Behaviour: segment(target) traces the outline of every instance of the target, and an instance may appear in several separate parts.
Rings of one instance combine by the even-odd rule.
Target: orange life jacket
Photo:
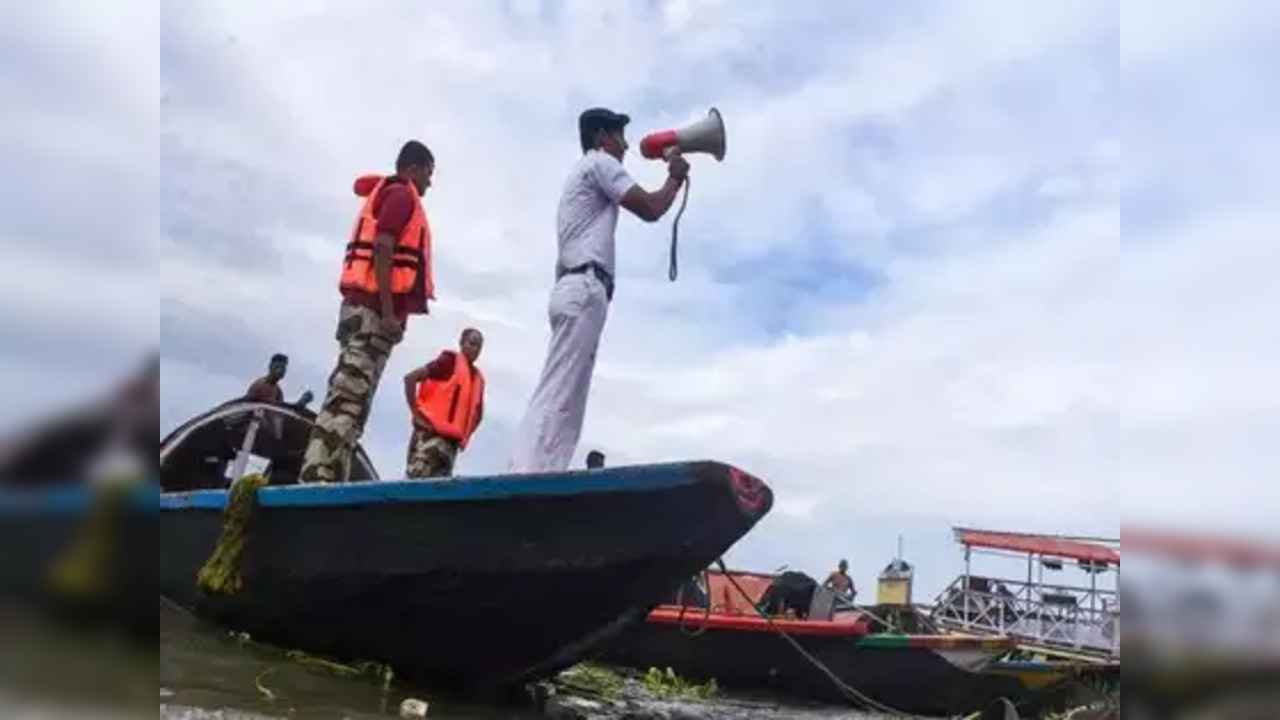
[[[415,198],[413,214],[398,238],[393,252],[390,273],[390,291],[393,295],[410,298],[409,312],[420,314],[426,311],[426,299],[435,300],[432,272],[432,237],[427,217],[415,190],[410,186]],[[396,176],[363,175],[355,181],[354,190],[358,197],[364,197],[365,201],[356,220],[345,254],[339,285],[341,291],[356,291],[376,295],[379,289],[373,261],[374,240],[377,233],[374,206],[381,192],[391,184],[408,182]]]
[[[457,441],[460,449],[465,449],[477,425],[485,386],[484,376],[478,368],[474,368],[464,355],[456,351],[449,351],[454,356],[454,371],[448,381],[426,380],[419,384],[416,397],[418,410],[429,420],[439,435]]]

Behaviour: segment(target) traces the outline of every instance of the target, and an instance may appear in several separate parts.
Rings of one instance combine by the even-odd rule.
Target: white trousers
[[[513,455],[508,470],[513,473],[562,472],[568,470],[581,435],[598,346],[607,317],[608,301],[603,284],[591,274],[575,274],[562,277],[551,290],[548,312],[551,334],[546,360],[539,380],[517,432]]]

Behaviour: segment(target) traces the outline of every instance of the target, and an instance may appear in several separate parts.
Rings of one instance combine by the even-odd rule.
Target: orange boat
[[[837,609],[834,595],[799,573],[779,575],[734,571],[708,571],[695,588],[687,584],[670,603],[657,607],[646,619],[611,643],[600,659],[606,663],[638,669],[669,668],[686,679],[748,690],[770,690],[789,696],[882,712],[939,717],[980,712],[1004,697],[1025,708],[1038,690],[1025,682],[1024,673],[988,672],[1017,646],[1012,638],[883,632],[884,624],[866,609]],[[777,609],[780,583],[805,584],[805,577],[812,588],[808,608],[792,601],[781,616],[766,615],[760,607]]]

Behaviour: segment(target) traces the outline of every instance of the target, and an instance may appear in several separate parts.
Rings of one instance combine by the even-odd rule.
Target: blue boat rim
[[[694,463],[671,463],[552,474],[511,475],[440,480],[390,480],[349,483],[292,485],[262,488],[257,495],[261,506],[289,507],[341,506],[401,502],[439,502],[505,499],[519,497],[580,495],[586,493],[629,492],[670,488],[698,482]],[[160,494],[160,510],[223,509],[227,503],[229,490],[199,490]]]
[[[58,513],[69,513],[82,512],[89,508],[100,489],[90,486],[75,485],[70,486],[34,489],[0,490],[0,514],[25,514],[45,512]],[[134,490],[130,496],[129,505],[137,509],[155,511],[162,496],[158,483],[150,482]]]

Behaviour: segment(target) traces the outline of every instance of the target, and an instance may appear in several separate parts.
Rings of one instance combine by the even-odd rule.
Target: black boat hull
[[[377,482],[330,486],[269,487],[259,492],[241,562],[243,587],[234,595],[206,595],[197,588],[197,573],[216,545],[224,522],[225,490],[167,494],[161,500],[159,570],[162,595],[203,617],[265,642],[348,660],[372,660],[390,664],[400,677],[463,692],[490,693],[551,674],[571,665],[627,624],[635,623],[685,579],[723,553],[769,511],[773,496],[764,484],[724,464],[701,462],[623,468],[549,476],[516,476],[436,482]]]
[[[682,677],[699,683],[714,679],[719,686],[751,691],[769,691],[788,697],[881,712],[938,717],[961,715],[982,711],[1003,696],[1028,712],[1033,691],[1015,672],[994,674],[973,670],[985,656],[988,661],[1009,650],[1001,641],[935,638],[924,636],[855,636],[835,634],[790,634],[808,654],[857,692],[855,696],[845,691],[775,631],[748,631],[701,626],[702,610],[688,608],[682,625],[646,621],[628,629],[602,649],[596,659],[609,664],[636,669],[669,668]]]
[[[102,501],[100,489],[82,485],[26,490],[7,490],[0,494],[0,547],[7,549],[0,556],[0,599],[12,606],[39,608],[63,620],[122,630],[132,637],[152,641],[157,630],[155,557],[158,495],[155,486],[137,489],[120,505],[118,521],[99,537],[86,537],[96,503]],[[100,561],[91,570],[99,579],[94,590],[78,590],[59,585],[53,578],[56,568],[85,547],[85,543],[102,543]]]

